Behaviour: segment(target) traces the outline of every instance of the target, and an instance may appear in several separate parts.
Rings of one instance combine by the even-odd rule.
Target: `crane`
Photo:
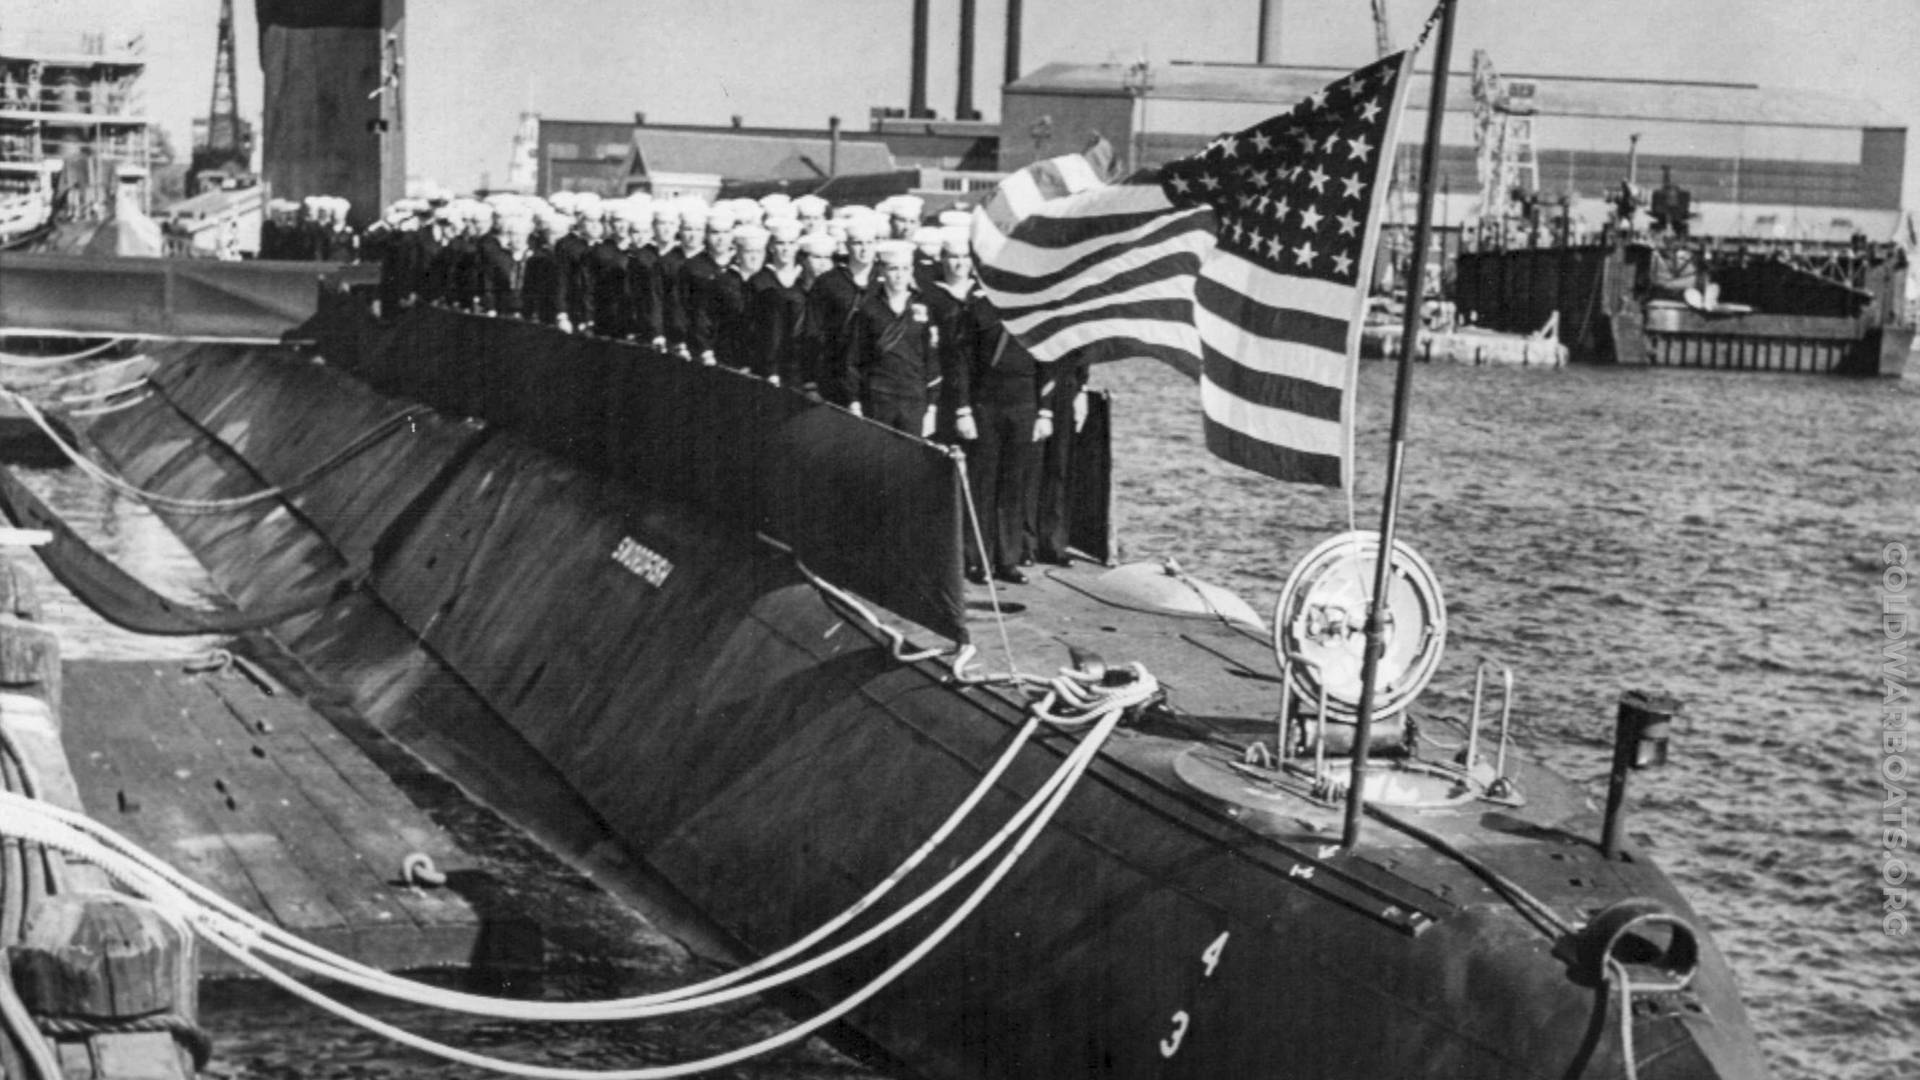
[[[1535,84],[1528,80],[1503,81],[1485,49],[1474,51],[1472,89],[1474,104],[1476,161],[1481,193],[1477,215],[1484,229],[1496,229],[1503,237],[1505,220],[1513,215],[1513,201],[1530,199],[1539,188],[1538,164],[1533,138]]]
[[[1392,42],[1386,5],[1386,0],[1371,0],[1372,14],[1375,30],[1377,53],[1378,57],[1384,57],[1392,53]]]

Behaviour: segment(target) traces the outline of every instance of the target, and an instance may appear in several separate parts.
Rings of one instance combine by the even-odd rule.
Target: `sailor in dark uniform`
[[[824,232],[829,206],[825,199],[817,195],[807,194],[793,200],[794,215],[799,222],[803,236]]]
[[[590,254],[603,235],[597,199],[590,202],[577,198],[569,201],[573,215],[572,231],[555,243],[555,253],[562,281],[562,290],[565,298],[564,307],[555,324],[564,330],[584,332],[590,328],[593,320],[593,286]]]
[[[604,201],[601,205],[602,236],[587,253],[588,275],[592,292],[592,323],[587,329],[598,336],[620,339],[628,334],[632,320],[629,287],[629,236],[623,204]]]
[[[491,316],[521,318],[527,313],[526,289],[532,255],[530,241],[533,225],[530,218],[516,214],[502,217],[497,237],[490,236],[480,245],[481,275],[482,286],[480,312]]]
[[[764,267],[769,240],[769,232],[757,225],[740,225],[733,230],[731,261],[710,283],[709,308],[715,331],[715,356],[718,363],[729,368],[766,375],[755,355],[754,340],[749,314],[755,278]]]
[[[843,219],[846,239],[846,262],[816,279],[810,289],[807,315],[815,365],[802,384],[802,391],[817,393],[827,401],[847,407],[858,405],[859,397],[849,389],[857,386],[841,367],[846,356],[849,330],[862,299],[877,289],[874,256],[880,222],[874,215],[859,215]]]
[[[974,284],[967,233],[948,228],[943,247],[943,280],[933,293],[953,305],[943,352],[954,432],[966,452],[969,485],[986,551],[982,552],[971,528],[965,531],[969,580],[983,584],[988,570],[1003,583],[1024,584],[1028,579],[1019,566],[1025,547],[1025,513],[1033,483],[1039,442],[1050,434],[1051,416],[1046,404],[1053,391],[1050,374],[1004,327],[999,312]]]
[[[357,263],[360,258],[360,237],[349,224],[350,204],[347,199],[336,197],[322,197],[320,208],[315,253],[317,260],[339,263]]]
[[[915,230],[910,239],[915,249],[914,265],[916,288],[927,293],[945,280],[942,255],[944,234],[940,228],[935,226],[921,226]]]
[[[428,226],[418,231],[413,262],[417,272],[415,302],[448,305],[456,294],[455,277],[456,254],[451,248],[459,232],[459,214],[450,203],[434,207]]]
[[[688,352],[693,359],[705,365],[716,365],[720,321],[725,315],[725,299],[719,293],[727,287],[717,282],[733,255],[734,214],[730,207],[714,206],[705,218],[704,250],[689,258],[681,273],[688,321]]]
[[[844,393],[854,402],[855,413],[909,434],[930,435],[934,414],[929,403],[941,380],[936,352],[937,337],[925,299],[913,285],[913,246],[903,241],[887,241],[877,246],[881,288],[862,296],[847,333],[842,376]]]
[[[687,200],[681,203],[676,235],[677,243],[661,260],[663,304],[670,350],[683,359],[690,359],[691,313],[688,296],[686,271],[689,263],[704,252],[707,205],[698,200]]]
[[[636,205],[632,222],[631,243],[628,255],[628,291],[632,308],[630,338],[659,352],[666,348],[665,327],[660,265],[664,249],[658,233],[659,214],[666,208],[677,224],[677,214],[664,204],[649,202]],[[672,236],[670,229],[664,243],[670,247]]]
[[[1070,475],[1072,442],[1077,431],[1084,425],[1088,407],[1086,392],[1089,371],[1085,364],[1062,363],[1054,373],[1054,388],[1048,403],[1050,414],[1062,418],[1045,436],[1036,436],[1041,442],[1037,482],[1032,486],[1027,518],[1029,526],[1028,560],[1064,566],[1069,565]]]
[[[924,208],[924,200],[917,196],[903,194],[884,200],[879,208],[887,215],[890,238],[901,240],[911,240],[916,232],[922,225],[922,216]]]
[[[811,279],[799,260],[801,225],[796,217],[780,217],[768,221],[768,253],[766,265],[750,278],[747,321],[749,326],[749,369],[778,385],[801,386],[805,367],[807,287]]]
[[[559,260],[554,250],[556,238],[565,235],[570,223],[564,214],[548,209],[535,213],[524,275],[522,294],[522,315],[530,320],[549,325],[556,324],[565,310],[566,299]]]

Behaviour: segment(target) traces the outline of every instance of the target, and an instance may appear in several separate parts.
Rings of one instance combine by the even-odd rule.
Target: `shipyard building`
[[[1550,203],[1567,193],[1579,213],[1604,212],[1604,201],[1632,172],[1643,189],[1659,185],[1669,169],[1673,184],[1691,192],[1695,234],[1845,240],[1859,232],[1874,240],[1891,239],[1900,219],[1907,132],[1901,121],[1874,103],[1808,91],[1771,89],[1755,85],[1522,75],[1505,79],[1509,88],[1524,87],[1531,102],[1531,168],[1537,172],[1537,189]],[[1198,151],[1215,135],[1257,124],[1348,72],[1328,67],[1175,63],[1166,65],[1049,64],[1003,88],[999,166],[1005,170],[1082,148],[1095,136],[1109,140],[1120,160],[1141,164],[1164,162]],[[1481,195],[1474,94],[1467,73],[1453,74],[1443,129],[1440,223],[1457,225],[1478,211]],[[1400,150],[1403,167],[1417,161],[1429,94],[1429,80],[1422,74],[1410,87]]]
[[[143,197],[149,162],[149,123],[139,112],[135,87],[146,65],[138,35],[56,30],[24,30],[16,27],[0,30],[0,218],[29,212],[39,192],[58,190],[63,195],[67,217],[98,218],[113,205],[117,188],[123,182],[140,184]],[[6,232],[8,221],[0,220],[0,233]]]

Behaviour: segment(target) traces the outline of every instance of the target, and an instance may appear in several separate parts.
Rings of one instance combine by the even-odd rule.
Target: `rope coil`
[[[1069,797],[1127,711],[1159,694],[1158,682],[1138,664],[1101,681],[1069,670],[1054,678],[1004,752],[942,826],[866,896],[807,936],[749,966],[678,990],[610,1001],[574,1003],[510,1001],[450,991],[405,980],[327,952],[220,897],[88,817],[10,793],[0,793],[0,830],[99,865],[110,877],[248,968],[312,1004],[414,1048],[457,1062],[540,1080],[665,1080],[722,1067],[798,1041],[845,1015],[915,965],[954,931],[1007,875]],[[480,1015],[514,1019],[584,1022],[643,1018],[705,1008],[782,986],[853,953],[903,925],[996,858],[986,875],[944,920],[908,953],[850,996],[807,1021],[751,1045],[698,1061],[649,1068],[602,1071],[537,1066],[475,1054],[412,1034],[345,1005],[282,971],[275,963],[389,997]],[[987,841],[927,889],[871,928],[809,959],[772,971],[817,946],[871,907],[940,847],[993,790],[1042,724],[1088,730],[1045,781]]]

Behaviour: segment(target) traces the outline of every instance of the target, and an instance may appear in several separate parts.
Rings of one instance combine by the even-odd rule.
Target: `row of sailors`
[[[1053,439],[1055,413],[1085,419],[1084,370],[1058,378],[1017,343],[974,278],[965,212],[948,211],[934,228],[921,225],[921,200],[903,195],[873,208],[837,207],[813,196],[722,202],[598,198],[561,193],[548,203],[522,196],[432,204],[403,201],[387,219],[380,302],[383,312],[429,303],[635,342],[681,358],[744,370],[907,432],[964,445],[987,552],[968,537],[970,577],[1023,582],[1022,563],[1065,561],[1068,431]]]
[[[261,226],[258,257],[271,260],[353,262],[360,258],[360,236],[347,222],[351,206],[347,199],[329,196],[309,196],[299,201],[273,199],[268,202]]]

